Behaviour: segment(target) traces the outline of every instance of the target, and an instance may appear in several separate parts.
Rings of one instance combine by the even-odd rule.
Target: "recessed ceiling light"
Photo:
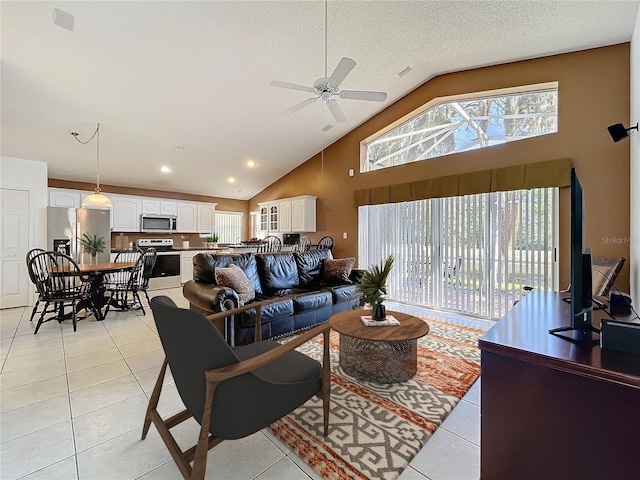
[[[249,160],[245,162],[245,166],[248,168],[253,168],[257,165],[255,161],[253,160]]]
[[[236,179],[234,177],[230,177],[227,179],[228,183],[235,183]]]
[[[401,71],[397,73],[397,76],[401,78],[402,77],[406,75],[413,70],[408,66],[406,68]]]
[[[178,151],[182,151],[186,148],[185,147],[181,145],[178,145],[174,148]]]
[[[162,166],[160,170],[162,171],[160,172],[166,173],[170,173],[171,171],[171,169],[170,168],[166,166]]]

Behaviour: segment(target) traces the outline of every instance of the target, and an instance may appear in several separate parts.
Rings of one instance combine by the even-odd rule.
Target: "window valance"
[[[572,164],[569,158],[513,166],[422,180],[406,183],[364,189],[354,191],[354,206],[383,204],[436,198],[477,194],[491,192],[550,187],[564,187],[570,185],[571,171]]]

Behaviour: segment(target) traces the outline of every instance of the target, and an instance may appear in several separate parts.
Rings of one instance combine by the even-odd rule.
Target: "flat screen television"
[[[550,333],[576,343],[594,344],[598,343],[599,335],[599,330],[592,325],[593,300],[592,295],[592,270],[591,251],[584,246],[585,211],[582,186],[576,172],[572,168],[571,175],[571,261],[570,294],[570,325],[550,330]]]

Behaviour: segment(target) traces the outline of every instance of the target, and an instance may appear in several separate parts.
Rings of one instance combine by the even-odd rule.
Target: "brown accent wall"
[[[353,205],[355,190],[481,170],[569,157],[573,163],[583,184],[587,217],[586,242],[596,256],[629,258],[629,142],[613,143],[605,127],[614,123],[629,124],[630,45],[624,44],[442,75],[430,80],[324,150],[324,155],[316,155],[250,200],[249,209],[256,210],[258,202],[304,194],[317,195],[317,232],[309,236],[315,241],[325,234],[333,236],[336,242],[334,253],[336,257],[357,256],[357,209]],[[559,81],[559,124],[558,133],[363,174],[359,173],[361,141],[436,97],[540,83]],[[562,188],[560,194],[560,285],[567,285],[569,281],[569,188]],[[629,271],[626,265],[615,285],[624,292],[629,290]],[[348,169],[355,169],[355,177],[348,177]],[[348,239],[342,239],[343,231],[347,233]]]

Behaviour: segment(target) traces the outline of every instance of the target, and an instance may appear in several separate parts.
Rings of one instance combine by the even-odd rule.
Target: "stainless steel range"
[[[156,249],[158,255],[149,283],[149,289],[177,288],[181,286],[181,270],[180,272],[181,260],[180,253],[174,250],[174,246],[173,239],[167,238],[138,239],[138,246],[142,251],[152,247]]]

